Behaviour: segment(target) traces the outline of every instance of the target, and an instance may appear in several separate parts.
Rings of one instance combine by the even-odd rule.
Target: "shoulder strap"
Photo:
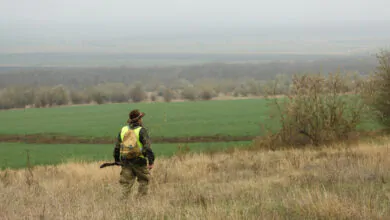
[[[122,142],[124,137],[124,136],[126,132],[130,130],[130,128],[127,124],[127,126],[123,126],[120,132],[120,136]]]

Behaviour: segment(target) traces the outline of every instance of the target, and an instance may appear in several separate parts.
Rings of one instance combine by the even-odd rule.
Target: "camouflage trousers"
[[[133,186],[136,180],[136,178],[139,184],[138,193],[140,196],[145,195],[148,193],[149,183],[150,179],[150,175],[149,171],[145,165],[139,165],[127,164],[123,166],[122,165],[122,169],[120,173],[120,178],[119,182],[122,186],[123,190],[123,196],[126,197],[130,195]]]

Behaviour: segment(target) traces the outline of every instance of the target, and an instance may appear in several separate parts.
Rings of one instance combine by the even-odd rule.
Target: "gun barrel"
[[[116,166],[114,165],[120,166],[120,164],[116,162],[107,162],[109,163],[104,163],[100,165],[100,168],[104,168],[108,166]]]

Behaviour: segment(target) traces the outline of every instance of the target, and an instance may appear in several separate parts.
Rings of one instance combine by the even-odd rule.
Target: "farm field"
[[[192,152],[198,152],[210,150],[216,151],[230,147],[238,147],[248,144],[257,135],[261,135],[260,122],[274,129],[278,126],[277,120],[269,117],[269,110],[266,99],[249,99],[245,100],[228,100],[166,103],[109,104],[105,105],[74,106],[40,109],[31,109],[0,111],[0,120],[3,124],[0,128],[0,169],[9,168],[21,168],[27,166],[27,157],[26,150],[29,151],[31,165],[49,165],[72,161],[81,161],[112,160],[112,152],[114,140],[120,128],[127,119],[129,110],[136,108],[140,109],[146,113],[145,124],[149,131],[153,143],[152,147],[158,157],[172,156],[178,150],[178,146],[186,143]],[[375,129],[377,124],[366,122],[360,126],[369,129]]]
[[[113,104],[82,106],[72,106],[53,108],[0,111],[0,142],[16,139],[11,135],[37,135],[62,137],[95,138],[105,138],[105,141],[98,143],[111,143],[128,118],[128,112],[132,109],[137,108],[146,113],[144,124],[149,130],[151,138],[161,143],[171,142],[186,142],[189,137],[193,138],[192,142],[202,142],[199,137],[218,137],[213,140],[223,141],[226,136],[234,137],[238,140],[250,140],[252,136],[262,135],[261,123],[269,128],[278,129],[278,119],[268,117],[271,111],[267,105],[268,101],[264,99],[248,99],[246,100],[220,100],[191,102],[157,103],[117,104]],[[374,123],[365,122],[359,126],[365,129],[375,129],[379,127]]]
[[[0,128],[0,134],[17,134],[21,135],[30,134],[59,134],[84,137],[115,137],[128,118],[128,114],[131,109],[137,108],[146,113],[144,120],[144,124],[149,130],[151,137],[178,137],[201,136],[227,135],[232,136],[251,136],[260,134],[260,122],[275,127],[274,121],[269,118],[268,109],[266,105],[267,101],[263,99],[254,99],[252,100],[227,100],[209,101],[162,103],[113,104],[89,106],[75,106],[40,109],[28,109],[4,111],[0,111],[0,120],[2,125]]]
[[[89,162],[101,160],[112,161],[113,145],[103,144],[34,144],[12,143],[0,143],[0,169],[11,168],[23,168],[27,166],[27,152],[29,152],[29,161],[31,166],[40,165],[52,165],[69,162],[75,162],[80,161]],[[252,142],[231,142],[227,143],[201,143],[179,144],[153,144],[152,148],[156,156],[156,164],[158,160],[164,157],[169,157],[175,154],[179,150],[179,146],[183,146],[184,151],[187,146],[191,152],[197,153],[202,152],[223,150],[232,147],[239,147],[246,146]]]

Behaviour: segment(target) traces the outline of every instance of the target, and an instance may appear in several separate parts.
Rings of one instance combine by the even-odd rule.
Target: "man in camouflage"
[[[114,158],[116,163],[121,163],[122,169],[120,173],[120,178],[119,182],[122,186],[124,191],[124,196],[127,197],[130,193],[136,179],[138,180],[139,186],[138,191],[139,195],[146,195],[148,191],[150,179],[150,171],[153,167],[155,157],[153,152],[151,148],[151,145],[147,129],[143,127],[142,119],[145,114],[136,109],[129,113],[128,125],[124,126],[120,131],[118,135],[114,150]],[[142,155],[129,159],[121,158],[120,151],[121,145],[123,141],[123,135],[124,131],[130,129],[134,130],[136,135],[137,141],[141,148]]]

